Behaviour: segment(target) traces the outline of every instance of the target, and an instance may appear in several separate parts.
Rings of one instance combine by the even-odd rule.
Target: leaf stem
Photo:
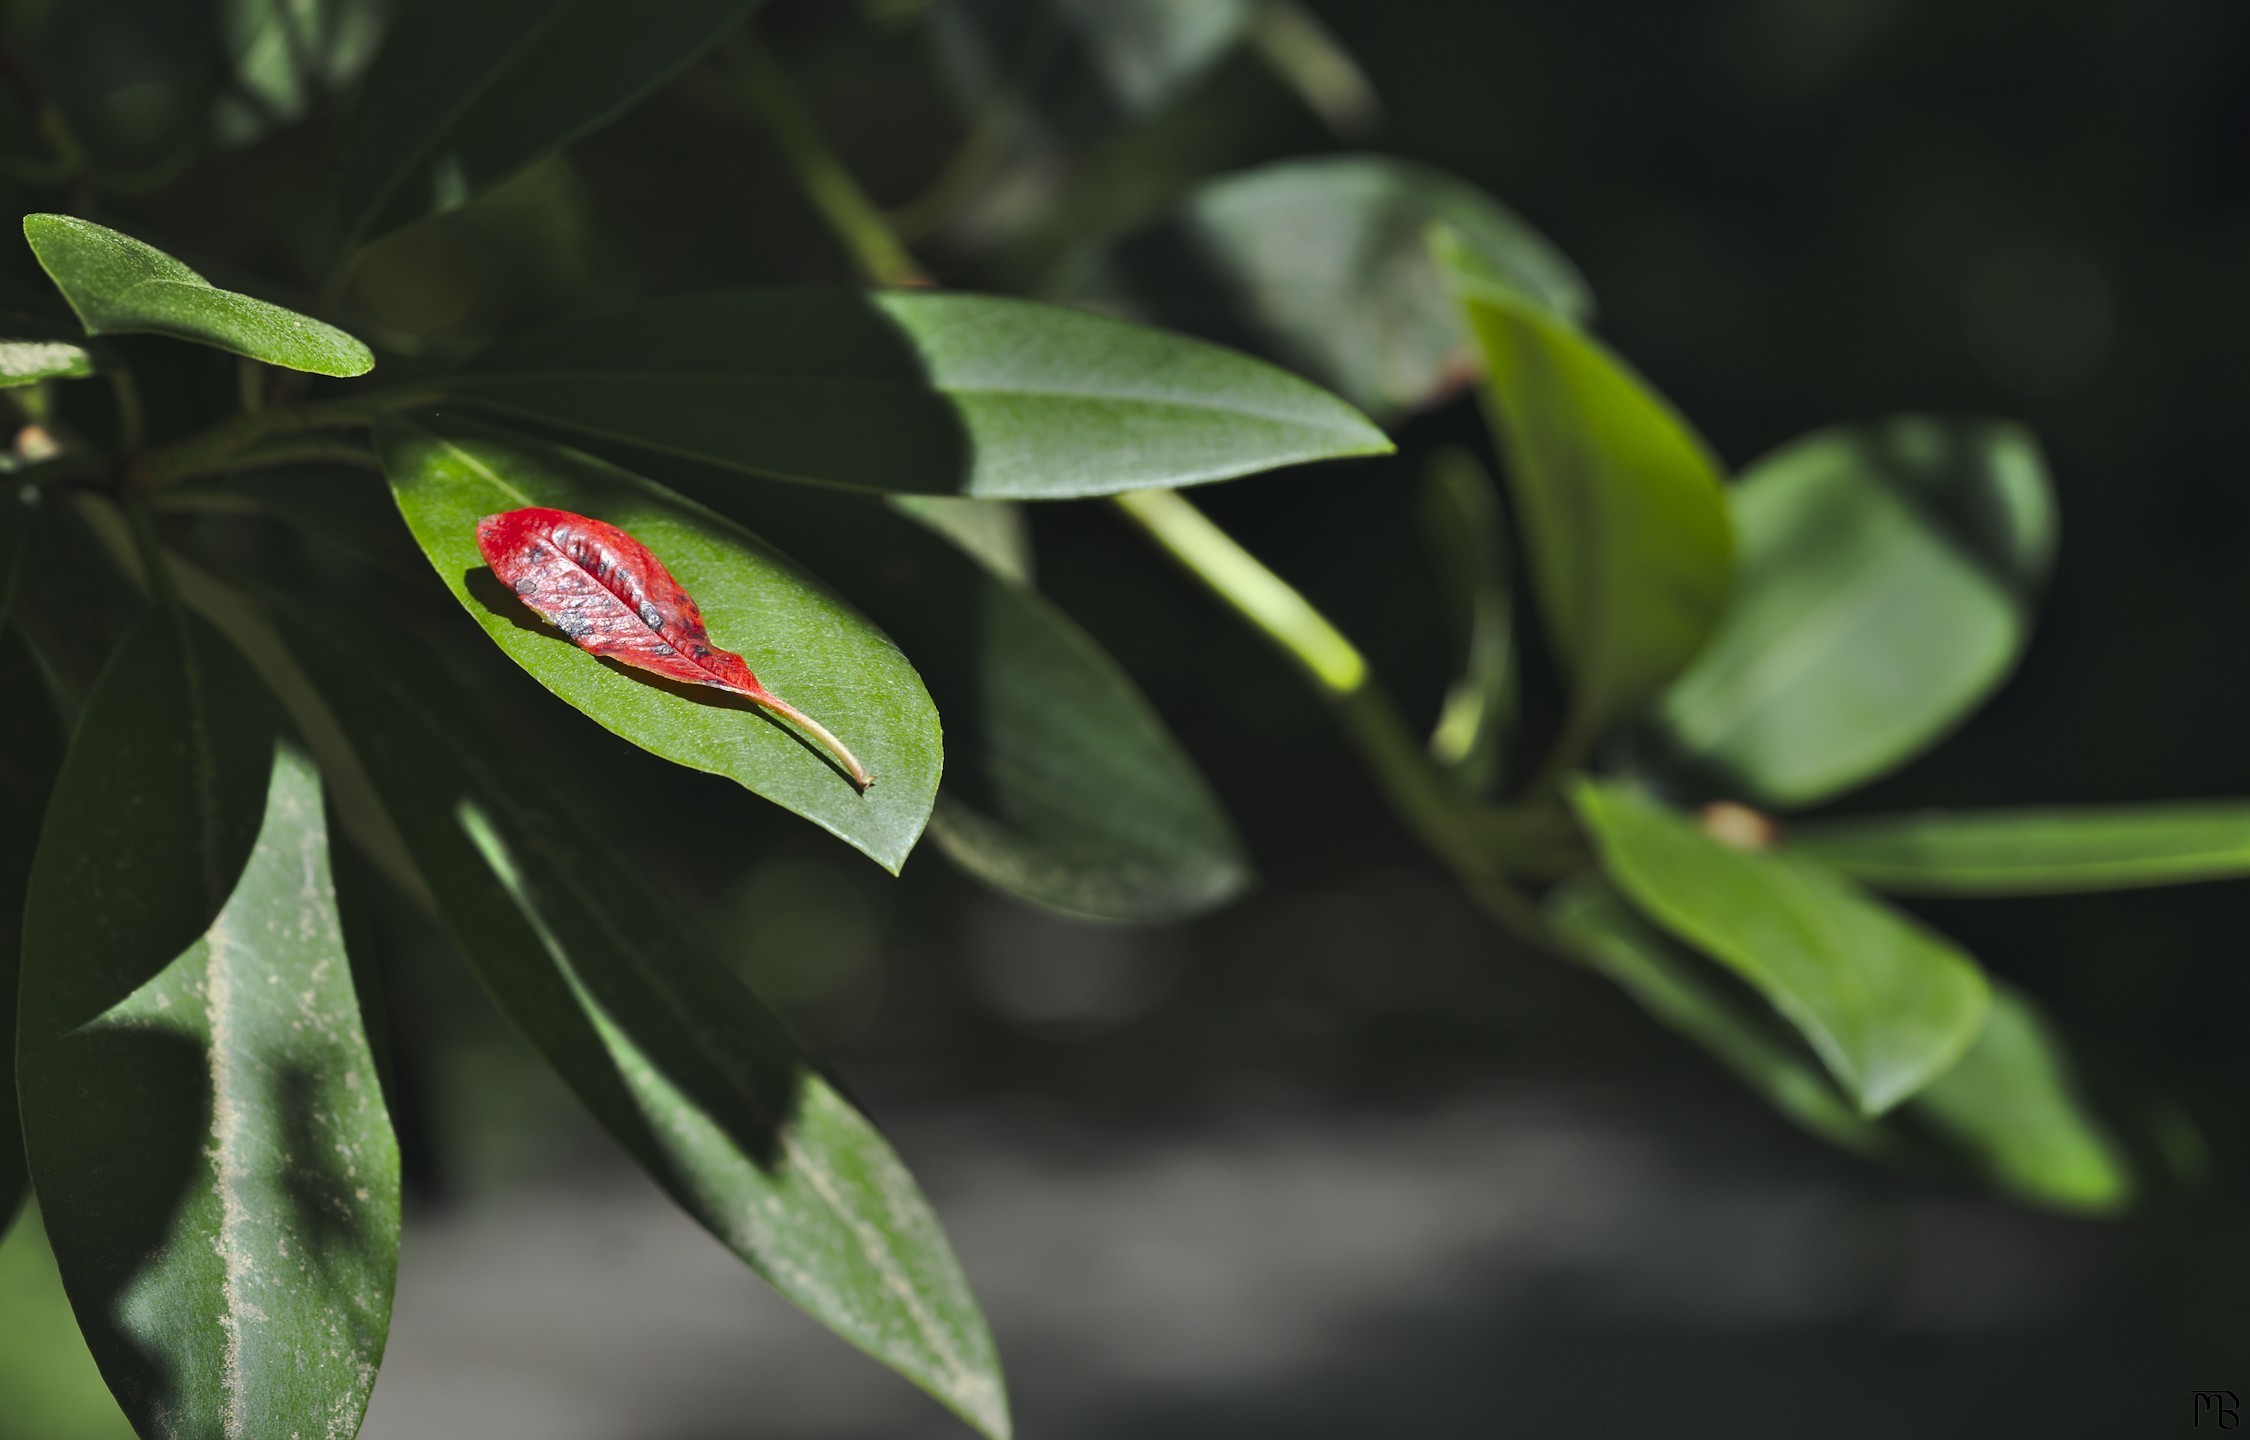
[[[369,425],[377,416],[431,399],[425,391],[377,391],[353,398],[266,409],[255,413],[240,413],[193,436],[145,451],[138,459],[135,485],[142,490],[155,490],[194,477],[223,471],[245,463],[264,463],[263,455],[255,462],[246,454],[265,440],[304,436],[323,430],[360,428]],[[307,458],[339,458],[335,454]]]
[[[827,728],[803,712],[761,687],[748,697],[770,713],[800,729],[843,768],[857,790],[863,794],[873,785],[873,778],[849,748]]]
[[[796,176],[808,199],[870,283],[881,286],[925,286],[931,283],[876,206],[829,145],[782,68],[752,27],[739,27],[719,51],[741,83],[744,94]]]

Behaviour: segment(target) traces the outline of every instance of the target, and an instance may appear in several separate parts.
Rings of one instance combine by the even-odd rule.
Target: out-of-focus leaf
[[[1895,767],[1933,743],[1986,697],[2012,668],[2029,634],[2031,599],[2046,575],[2056,524],[2043,462],[2030,434],[2010,423],[1907,418],[1818,432],[1753,467],[1729,496],[1741,557],[1735,600],[1710,644],[1661,701],[1656,720],[1670,746],[1738,783],[1750,796],[1778,807],[1813,804]]]
[[[143,610],[139,591],[123,581],[77,511],[51,489],[42,489],[23,499],[24,546],[7,618],[25,638],[39,669],[62,708],[66,725],[71,724],[114,648]]]
[[[1485,358],[1487,408],[1500,441],[1541,615],[1572,685],[1572,727],[1590,737],[1651,699],[1693,659],[1722,615],[1732,583],[1733,542],[1716,460],[1686,422],[1624,365],[1566,319],[1484,276],[1476,256],[1456,241],[1443,246],[1459,296]]]
[[[1315,15],[1294,0],[1261,0],[1249,33],[1249,42],[1264,61],[1337,136],[1348,138],[1364,137],[1380,125],[1383,107],[1371,81],[1356,59]]]
[[[948,766],[930,832],[942,852],[972,875],[1012,895],[1070,913],[1141,922],[1176,919],[1215,907],[1241,892],[1251,875],[1232,825],[1201,774],[1129,676],[1059,608],[1030,589],[996,574],[944,538],[860,499],[768,486],[740,508],[789,552],[826,572],[848,577],[852,593],[913,657],[944,715]]]
[[[187,340],[285,368],[338,377],[360,376],[373,368],[374,358],[366,346],[349,334],[291,310],[211,285],[192,269],[155,248],[109,228],[67,215],[36,214],[25,217],[24,230],[34,252],[90,335],[149,333]]]
[[[2021,1198],[2057,1210],[2107,1214],[2130,1204],[2136,1185],[2118,1147],[2077,1097],[2063,1046],[2025,994],[1995,981],[1989,1017],[1977,1040],[1951,1069],[1917,1096],[1913,1110],[1966,1152],[1997,1186]]]
[[[1504,746],[1516,719],[1518,706],[1511,571],[1504,517],[1492,480],[1469,452],[1450,448],[1434,456],[1422,482],[1418,512],[1455,636],[1456,678],[1447,693],[1429,744],[1433,757],[1476,791],[1488,793],[1498,784]]]
[[[1005,501],[982,501],[953,496],[901,495],[889,497],[891,507],[949,540],[997,576],[1028,586],[1034,582],[1034,562],[1026,514],[1018,503]]]
[[[26,1145],[49,1233],[79,1322],[110,1386],[144,1436],[192,1438],[353,1432],[366,1402],[387,1333],[399,1218],[398,1163],[337,923],[316,770],[277,734],[273,706],[242,659],[202,622],[167,606],[147,616],[126,639],[86,705],[48,809],[25,911],[19,1075]]]
[[[377,447],[402,513],[442,580],[500,648],[554,694],[618,735],[667,760],[728,778],[819,825],[896,873],[927,823],[944,758],[938,714],[912,665],[878,629],[808,575],[741,527],[654,483],[575,451],[475,423],[449,422],[439,431],[392,419],[378,427]],[[584,514],[620,527],[649,547],[700,602],[716,643],[742,654],[765,683],[835,731],[876,778],[864,794],[809,745],[749,702],[702,686],[685,686],[630,672],[580,650],[494,581],[476,542],[481,517],[525,506],[543,506]]]
[[[1706,963],[1686,953],[1636,915],[1607,883],[1589,873],[1558,886],[1545,901],[1548,920],[1586,962],[1612,980],[1659,1022],[1694,1041],[1777,1109],[1810,1132],[1842,1147],[1863,1151],[1881,1150],[1889,1142],[1880,1128],[1855,1111],[1811,1058],[1770,1030],[1770,1024],[1741,1008],[1705,970]]]
[[[559,324],[502,342],[444,384],[463,401],[565,429],[777,478],[892,492],[965,495],[985,499],[1058,499],[1211,481],[1318,459],[1387,453],[1391,442],[1347,404],[1282,370],[1210,344],[1054,306],[966,294],[804,290],[736,292],[672,300]]]
[[[37,845],[40,824],[63,750],[63,738],[45,686],[24,643],[13,631],[0,626],[0,1235],[5,1233],[22,1195],[26,1178],[14,1085],[18,975],[24,897]]]
[[[106,167],[140,175],[171,172],[191,157],[205,130],[205,118],[226,68],[210,4],[175,0],[64,0],[58,3],[11,7],[10,21],[23,27],[26,65],[66,121],[74,141]]]
[[[1607,875],[1638,909],[1667,930],[1736,970],[1798,1028],[1866,1115],[1879,1114],[1922,1089],[1957,1061],[1983,1026],[1990,992],[1980,968],[1947,941],[1871,898],[1820,863],[1781,851],[1749,852],[1713,840],[1691,821],[1620,785],[1581,779],[1572,795],[1574,806],[1592,834]]]
[[[96,372],[93,352],[66,331],[67,321],[60,322],[24,312],[0,310],[0,389],[26,386],[48,380],[87,378]]]
[[[415,858],[447,930],[504,1011],[603,1124],[690,1213],[789,1298],[848,1340],[915,1381],[994,1438],[1010,1429],[996,1353],[967,1282],[917,1187],[871,1125],[821,1078],[776,1021],[713,954],[678,904],[647,886],[557,794],[541,768],[478,730],[466,701],[406,657],[371,655],[340,630],[317,632],[290,616],[290,641],[342,720]]]
[[[2127,889],[2250,876],[2250,802],[2206,801],[2162,805],[1923,813],[1808,824],[1788,830],[1788,845],[1879,889],[1904,894],[2009,896]]]
[[[758,0],[672,0],[655,6],[626,0],[485,0],[466,6],[443,0],[403,0],[365,80],[359,111],[340,158],[338,194],[345,231],[362,240],[453,206],[619,116],[680,71],[755,7]]]
[[[1252,0],[935,0],[931,14],[940,72],[969,107],[1006,103],[1060,141],[1091,139],[1119,120],[1156,109],[1182,91],[1242,39],[1253,13]]]
[[[352,82],[374,56],[389,6],[382,0],[219,0],[216,19],[227,66],[227,81],[212,115],[215,135],[224,144],[243,144],[307,116],[321,100]]]
[[[151,498],[151,508],[166,514],[253,517],[273,521],[319,543],[322,556],[339,551],[388,575],[419,584],[426,580],[427,563],[404,523],[382,477],[369,470],[306,466],[272,468],[203,477],[168,486]]]
[[[1440,171],[1380,156],[1342,155],[1282,161],[1208,182],[1191,193],[1173,217],[1116,245],[1075,285],[1077,297],[1131,308],[1145,318],[1267,355],[1316,380],[1381,419],[1428,407],[1473,383],[1482,366],[1476,345],[1429,245],[1430,227],[1443,223],[1487,276],[1572,320],[1589,320],[1594,303],[1584,281],[1566,258],[1518,216],[1479,190]]]

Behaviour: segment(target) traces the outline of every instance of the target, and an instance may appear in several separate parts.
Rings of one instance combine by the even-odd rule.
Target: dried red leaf
[[[478,522],[477,546],[498,579],[585,652],[682,682],[713,687],[741,696],[797,726],[832,755],[863,792],[872,780],[847,747],[825,728],[766,689],[739,655],[712,645],[698,605],[656,556],[626,531],[596,519],[557,509],[533,507],[486,516]]]

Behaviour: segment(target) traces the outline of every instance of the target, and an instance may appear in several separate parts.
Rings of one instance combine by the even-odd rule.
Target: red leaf
[[[713,687],[739,695],[799,727],[833,756],[863,792],[872,780],[847,747],[826,729],[767,690],[740,656],[712,645],[698,605],[656,556],[629,533],[599,520],[561,510],[534,507],[487,516],[478,522],[477,546],[497,578],[582,650],[677,681]]]

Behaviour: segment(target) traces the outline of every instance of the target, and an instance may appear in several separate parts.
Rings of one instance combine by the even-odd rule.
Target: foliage
[[[500,1008],[596,1118],[683,1208],[795,1303],[992,1437],[1011,1430],[998,1353],[932,1208],[873,1124],[715,954],[630,831],[595,819],[604,777],[517,740],[520,668],[543,705],[803,817],[895,875],[925,838],[971,878],[1032,905],[1123,923],[1186,919],[1240,894],[1252,870],[1220,797],[1125,670],[1037,586],[1021,506],[1103,498],[1299,666],[1405,824],[1504,931],[1600,973],[1810,1131],[1869,1156],[1957,1166],[2030,1203],[2091,1214],[2124,1206],[2148,1182],[2034,997],[1878,894],[2046,894],[2250,873],[2250,832],[2239,804],[1777,821],[1906,765],[1996,691],[2024,650],[2056,526],[2037,442],[2009,422],[1907,415],[1806,436],[1732,481],[1690,424],[1595,333],[1588,282],[1521,216],[1441,172],[1375,155],[1310,156],[1235,174],[1139,155],[1140,188],[1109,182],[1232,56],[1250,55],[1343,131],[1373,104],[1350,59],[1295,5],[932,1],[930,65],[972,103],[959,157],[895,215],[872,203],[733,0],[659,7],[553,0],[471,6],[242,3],[133,21],[209,64],[136,79],[58,8],[21,17],[10,172],[24,211],[23,310],[0,318],[0,378],[14,423],[0,531],[0,1051],[16,1080],[0,1107],[0,1214],[29,1186],[89,1349],[138,1432],[151,1437],[353,1432],[388,1328],[401,1184],[364,949],[332,870],[362,861],[439,925]],[[526,264],[563,293],[490,305],[427,258],[432,239],[547,211],[577,205],[565,151],[661,89],[726,122],[753,116],[867,284],[646,295],[610,266],[542,251]],[[1390,456],[1398,425],[1480,388],[1504,490],[1473,454],[1439,451],[1418,494],[1456,668],[1432,727],[1416,726],[1342,630],[1177,491],[1313,462]],[[524,507],[569,511],[624,530],[700,604],[712,636],[866,763],[864,787],[753,703],[616,664],[571,644],[487,567],[478,521]],[[193,192],[295,157],[287,223],[213,228]],[[279,525],[285,554],[229,543],[229,517]],[[152,83],[161,104],[135,117],[103,96]],[[1038,297],[931,288],[925,255],[942,276]]]

